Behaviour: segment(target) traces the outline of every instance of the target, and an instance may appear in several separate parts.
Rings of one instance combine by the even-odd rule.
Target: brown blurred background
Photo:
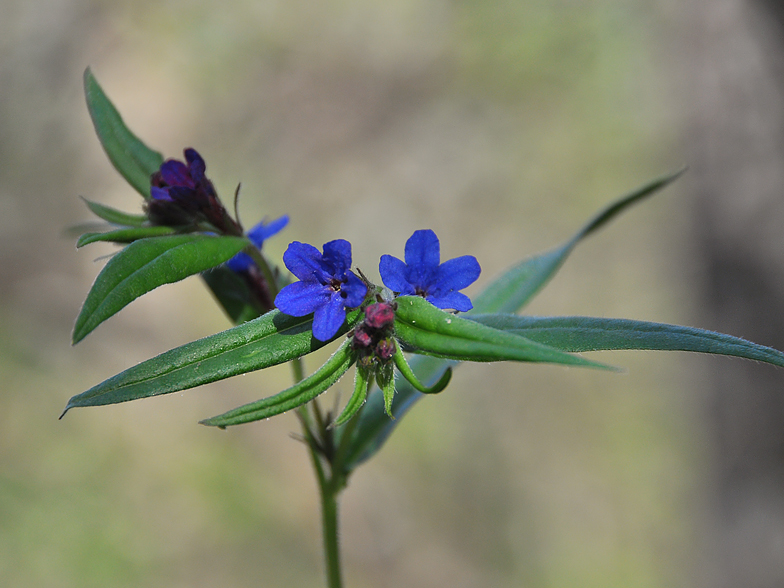
[[[278,259],[288,242],[348,238],[354,245],[354,263],[374,278],[381,253],[402,254],[404,240],[417,228],[435,229],[445,258],[474,253],[484,268],[475,292],[514,261],[563,241],[601,205],[657,175],[690,164],[688,176],[584,244],[527,312],[628,317],[714,328],[783,348],[782,181],[784,165],[782,10],[763,0],[563,1],[239,1],[227,4],[199,1],[3,0],[0,11],[0,584],[18,587],[320,586],[322,569],[316,491],[305,449],[287,435],[298,428],[291,414],[224,432],[199,427],[198,420],[286,387],[290,373],[283,367],[175,395],[110,407],[77,410],[56,421],[68,397],[141,360],[229,325],[196,278],[161,289],[135,302],[73,349],[69,342],[73,320],[110,247],[95,245],[77,252],[65,228],[91,219],[79,196],[135,212],[141,200],[113,171],[96,140],[82,99],[81,76],[88,64],[135,132],[170,158],[196,146],[224,199],[242,182],[241,214],[247,226],[265,215],[291,214],[290,228],[264,246]],[[346,584],[351,587],[784,586],[784,372],[738,360],[632,352],[598,356],[629,370],[622,376],[546,366],[480,365],[461,367],[447,392],[416,405],[381,453],[354,476],[342,502]]]

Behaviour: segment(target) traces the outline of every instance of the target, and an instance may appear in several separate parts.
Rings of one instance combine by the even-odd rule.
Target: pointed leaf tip
[[[196,234],[181,235],[146,238],[135,241],[113,256],[97,277],[85,301],[75,324],[72,340],[74,344],[78,343],[101,323],[115,314],[138,297],[162,285],[175,282],[219,265],[232,257],[247,245],[247,240],[239,237],[219,237]]]
[[[88,66],[84,73],[84,88],[87,105],[96,133],[110,161],[117,171],[146,199],[150,199],[150,176],[158,170],[163,161],[162,155],[146,146],[142,141],[127,128],[120,114],[106,95]]]

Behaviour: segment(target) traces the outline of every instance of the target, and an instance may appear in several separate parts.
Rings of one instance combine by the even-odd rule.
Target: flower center
[[[335,278],[331,278],[329,282],[329,285],[332,290],[336,292],[340,291],[342,282],[339,279]]]

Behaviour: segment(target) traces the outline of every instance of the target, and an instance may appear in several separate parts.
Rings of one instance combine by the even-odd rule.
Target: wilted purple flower
[[[148,213],[151,221],[155,224],[172,226],[194,224],[204,221],[208,222],[222,234],[241,235],[242,231],[240,227],[229,215],[220,201],[212,183],[205,175],[206,165],[203,159],[195,149],[185,148],[184,153],[186,163],[172,159],[166,160],[151,178],[151,199],[147,204]]]
[[[480,275],[481,269],[475,256],[463,256],[440,263],[440,243],[434,232],[428,229],[415,231],[405,244],[405,262],[390,255],[383,255],[380,260],[379,271],[384,284],[390,289],[403,295],[420,295],[438,308],[465,311],[470,310],[473,306],[469,298],[458,291],[473,283]]]
[[[264,241],[270,237],[276,234],[286,227],[289,221],[288,215],[285,215],[275,220],[268,222],[264,219],[256,225],[245,234],[257,248],[261,249]],[[230,269],[236,272],[241,272],[247,270],[254,263],[251,257],[244,252],[240,252],[229,260],[226,264]]]
[[[326,341],[332,338],[345,321],[346,308],[355,308],[361,305],[367,293],[367,285],[350,270],[351,262],[351,244],[347,241],[340,239],[323,244],[323,254],[311,245],[295,241],[290,244],[282,257],[286,266],[300,281],[288,285],[279,292],[275,300],[275,305],[284,313],[298,317],[314,313],[313,326],[313,336],[320,341]]]
[[[153,200],[178,203],[190,207],[198,206],[198,202],[204,199],[205,193],[214,193],[214,188],[209,180],[205,176],[206,165],[203,159],[194,148],[185,148],[184,153],[187,164],[177,160],[171,159],[165,161],[151,179],[151,196]]]

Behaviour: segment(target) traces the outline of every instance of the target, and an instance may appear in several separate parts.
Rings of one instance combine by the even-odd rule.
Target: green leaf
[[[452,371],[451,367],[447,367],[442,376],[433,386],[427,386],[420,382],[398,345],[397,351],[393,357],[395,364],[403,378],[418,391],[424,394],[437,394],[443,391],[446,387],[451,379]],[[385,397],[385,402],[387,405],[387,414],[391,414],[389,403]],[[383,386],[379,383],[379,387],[383,390]]]
[[[370,374],[370,370],[364,367],[358,366],[355,372],[354,390],[351,397],[341,413],[331,426],[333,428],[340,426],[351,419],[362,407],[367,397],[368,389],[371,382]]]
[[[245,280],[235,272],[222,265],[206,271],[200,274],[215,298],[222,307],[233,324],[240,324],[258,317],[262,314],[248,301],[253,300],[253,296]]]
[[[82,198],[92,212],[102,219],[115,225],[134,227],[142,227],[148,220],[147,216],[143,214],[133,214],[124,212],[105,205]]]
[[[351,438],[346,453],[344,470],[347,475],[359,465],[374,455],[381,447],[405,414],[417,401],[426,396],[414,388],[411,383],[404,378],[398,378],[390,412],[394,418],[390,418],[385,411],[385,400],[381,391],[377,388],[370,393],[362,411],[357,418],[354,431],[349,431]],[[432,357],[418,355],[411,358],[410,363],[412,369],[417,375],[420,382],[429,387],[434,387],[444,378],[447,371],[451,371],[450,367],[458,363]],[[335,432],[338,436],[348,431],[348,427],[341,427]]]
[[[396,298],[398,307],[395,313],[395,336],[405,345],[417,352],[453,360],[466,361],[509,361],[542,362],[602,369],[615,369],[608,366],[566,353],[555,348],[451,314],[437,308],[419,296],[405,296]]]
[[[471,313],[516,312],[526,304],[549,280],[560,267],[577,244],[631,206],[662,189],[679,177],[686,170],[680,170],[649,182],[612,203],[601,211],[564,244],[552,250],[524,260],[499,277],[474,299]],[[358,417],[347,454],[346,467],[348,473],[378,451],[400,421],[402,417],[423,395],[407,382],[399,382],[392,408],[395,421],[385,415],[382,391],[376,388],[370,392],[364,409]],[[438,382],[447,368],[458,363],[432,357],[418,356],[411,359],[411,366],[422,382],[432,387]]]
[[[516,312],[524,306],[553,276],[563,264],[568,256],[580,241],[603,226],[625,209],[664,188],[680,176],[686,170],[682,170],[651,181],[611,204],[600,212],[577,232],[569,241],[551,250],[526,259],[514,266],[494,281],[473,301],[474,307],[472,313]]]
[[[130,243],[144,238],[165,236],[175,234],[176,230],[170,227],[164,226],[148,226],[144,227],[137,227],[125,228],[103,232],[91,232],[81,235],[77,241],[77,248],[96,242],[102,241],[120,243]]]
[[[471,320],[501,330],[517,334],[546,345],[570,352],[606,350],[647,350],[684,351],[725,355],[760,361],[784,367],[784,354],[778,350],[725,334],[691,327],[632,320],[585,317],[528,317],[504,314],[470,315]]]
[[[354,362],[356,354],[350,349],[350,340],[346,339],[338,349],[327,362],[320,367],[316,372],[293,386],[273,396],[236,408],[221,415],[200,421],[204,425],[215,426],[223,428],[230,426],[261,420],[277,415],[307,403],[336,383],[351,366]]]
[[[63,414],[72,408],[112,404],[179,391],[286,362],[321,348],[326,344],[312,337],[312,317],[292,317],[274,310],[252,321],[168,351],[132,367],[84,392],[70,399]],[[347,322],[335,336],[341,336],[356,324],[362,316],[359,310],[347,312]]]
[[[150,200],[150,176],[158,170],[163,161],[161,154],[149,148],[126,127],[121,116],[103,91],[88,67],[84,74],[84,89],[89,112],[99,139],[113,166],[145,199]]]
[[[385,406],[385,411],[388,416],[393,419],[392,410],[392,404],[395,393],[395,385],[394,368],[392,364],[388,364],[384,365],[381,365],[376,368],[376,383],[381,390],[384,398]]]
[[[239,237],[219,237],[196,234],[188,234],[142,239],[135,241],[111,258],[96,279],[84,303],[75,325],[73,336],[73,344],[81,340],[101,323],[118,312],[136,298],[164,284],[176,282],[189,276],[206,270],[225,262],[247,245],[247,240]]]

